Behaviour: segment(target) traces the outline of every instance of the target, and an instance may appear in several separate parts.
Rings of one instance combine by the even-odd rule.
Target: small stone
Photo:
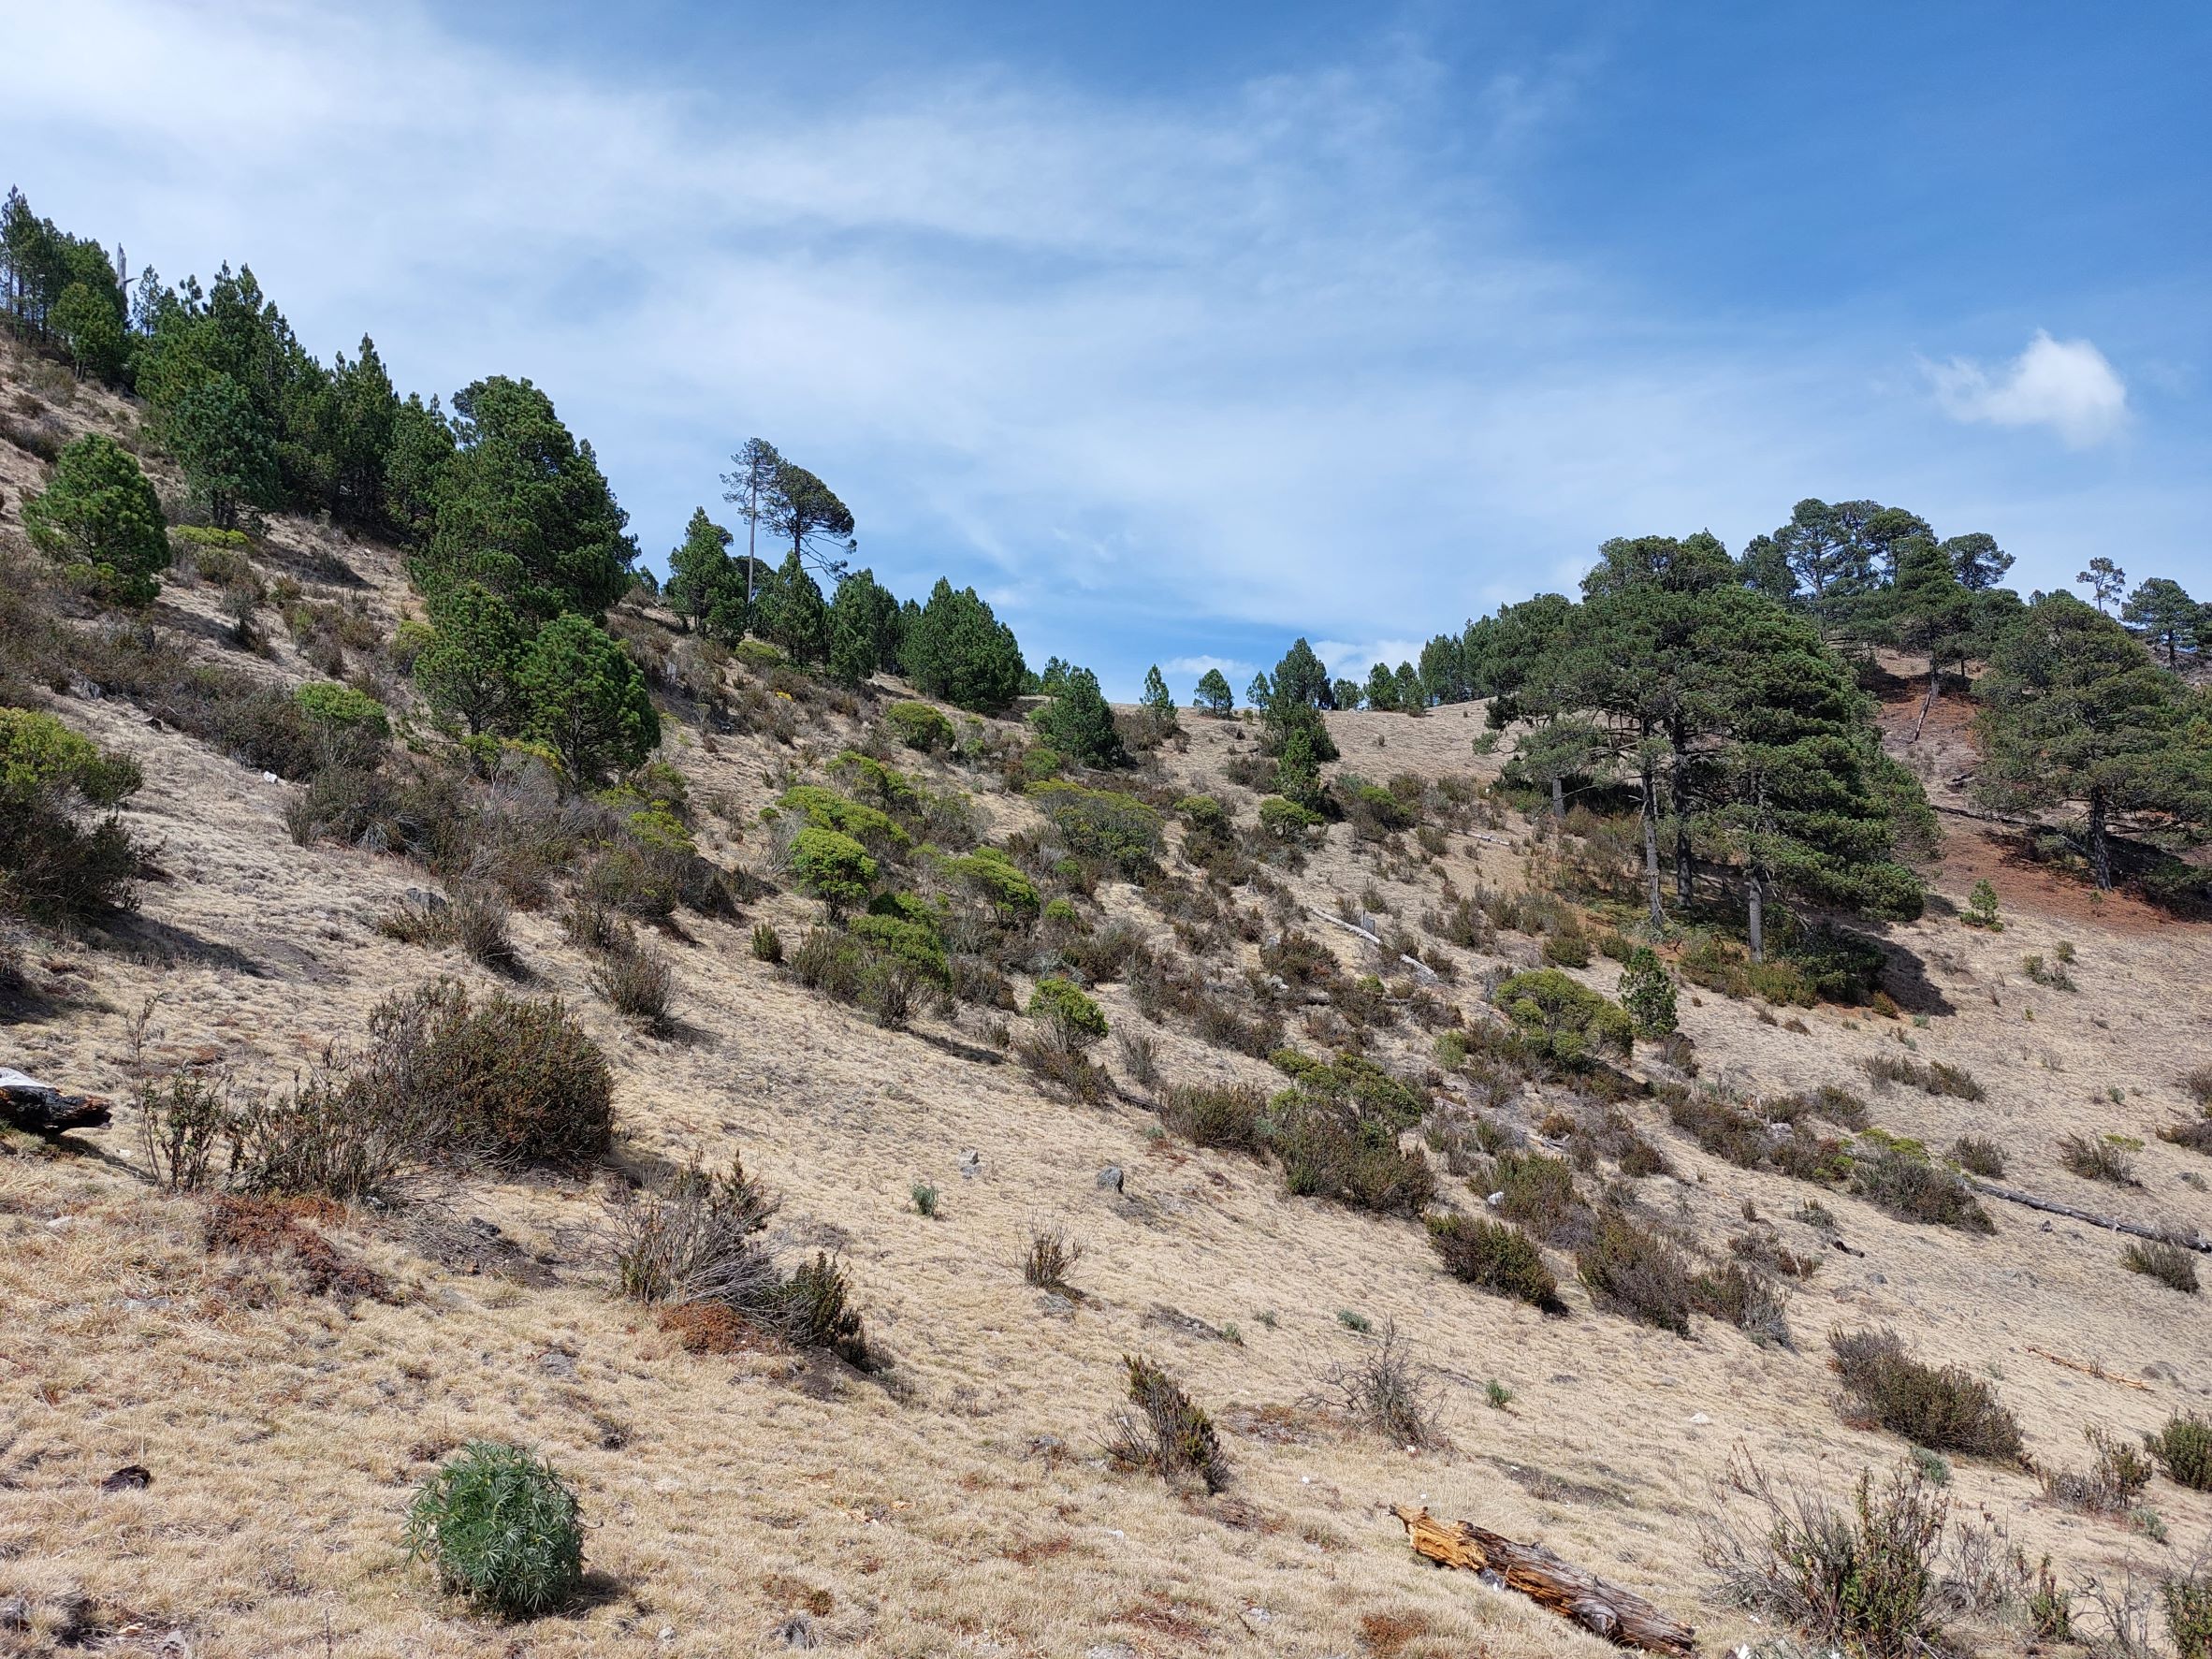
[[[1709,1414],[1699,1411],[1687,1420],[1691,1426],[1700,1426],[1709,1425],[1712,1420]]]
[[[117,1469],[101,1482],[101,1490],[109,1492],[143,1490],[152,1484],[153,1477],[150,1471],[143,1465],[132,1464]]]
[[[808,1650],[818,1648],[821,1643],[811,1619],[804,1613],[793,1614],[773,1633],[787,1648]]]
[[[1096,1178],[1096,1186],[1099,1188],[1119,1193],[1124,1190],[1125,1180],[1124,1171],[1120,1166],[1109,1165],[1099,1171]]]
[[[542,1354],[539,1361],[539,1367],[549,1375],[567,1380],[574,1380],[577,1375],[575,1357],[558,1348],[548,1350]]]

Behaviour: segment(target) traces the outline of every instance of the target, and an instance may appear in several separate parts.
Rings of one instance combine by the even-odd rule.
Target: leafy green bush
[[[2195,1491],[2212,1492],[2212,1419],[2189,1413],[2173,1415],[2160,1432],[2145,1434],[2145,1443],[2163,1473],[2178,1484]]]
[[[506,1617],[532,1617],[553,1610],[573,1596],[582,1578],[582,1529],[577,1498],[548,1463],[518,1446],[475,1440],[428,1478],[409,1507],[405,1536],[410,1557],[431,1562],[443,1587]]]
[[[1054,780],[1033,786],[1028,793],[1076,858],[1114,868],[1130,878],[1139,876],[1153,868],[1161,847],[1162,824],[1158,812],[1128,794]]]
[[[1633,1030],[1627,1011],[1556,969],[1538,969],[1513,975],[1500,983],[1493,997],[1497,1006],[1506,1014],[1524,1042],[1568,1069],[1586,1067],[1608,1050],[1625,1058],[1633,1047]]]
[[[1936,1164],[1916,1150],[1877,1139],[1870,1130],[1868,1138],[1875,1147],[1870,1157],[1863,1153],[1853,1159],[1851,1173],[1852,1189],[1894,1217],[1914,1223],[1952,1227],[1968,1232],[1994,1233],[1994,1222],[1955,1172]]]
[[[926,924],[896,916],[870,912],[854,917],[848,924],[847,932],[878,953],[904,964],[918,977],[941,985],[950,982],[950,964],[945,950],[935,930]]]
[[[1557,1283],[1535,1242],[1511,1224],[1454,1213],[1427,1216],[1428,1238],[1448,1272],[1458,1278],[1494,1294],[1516,1299],[1550,1312],[1564,1311],[1557,1293]]]
[[[1635,948],[1626,957],[1619,986],[1619,999],[1629,1015],[1636,1036],[1652,1040],[1663,1039],[1677,1028],[1676,996],[1672,981],[1656,953],[1646,945]]]
[[[955,733],[951,721],[942,712],[928,704],[918,701],[899,701],[890,705],[883,712],[884,722],[905,747],[926,753],[949,751],[955,742]]]
[[[333,682],[311,682],[296,687],[293,695],[306,726],[314,736],[327,764],[359,766],[373,764],[390,733],[389,720],[382,703],[352,687]]]
[[[879,866],[858,840],[837,831],[810,825],[799,831],[791,847],[791,868],[801,888],[821,899],[834,911],[864,905],[879,873]]]
[[[1109,1032],[1107,1020],[1095,1002],[1069,980],[1048,976],[1037,982],[1025,1012],[1046,1027],[1055,1045],[1064,1053],[1076,1053],[1103,1038]]]
[[[140,769],[129,757],[104,751],[49,715],[0,707],[0,911],[16,910],[51,921],[90,917],[135,905],[140,860],[138,850],[112,809],[142,786]],[[107,808],[107,816],[88,825],[79,821],[85,808]]]
[[[1296,842],[1326,822],[1320,814],[1305,807],[1278,795],[1269,795],[1259,802],[1258,810],[1259,822],[1263,832],[1278,841]]]
[[[1013,925],[1038,915],[1041,900],[1037,887],[1003,850],[986,846],[962,856],[944,859],[939,867],[944,878],[973,896],[989,904],[999,922]]]
[[[1831,1335],[1832,1360],[1855,1410],[1872,1422],[1932,1450],[2011,1461],[2020,1456],[2024,1442],[2017,1423],[1988,1384],[1957,1366],[1936,1368],[1912,1359],[1894,1332],[1863,1331]]]
[[[799,813],[815,828],[840,833],[856,840],[875,855],[881,856],[910,846],[910,837],[884,812],[874,807],[857,802],[820,785],[800,784],[788,789],[777,803],[780,810]]]

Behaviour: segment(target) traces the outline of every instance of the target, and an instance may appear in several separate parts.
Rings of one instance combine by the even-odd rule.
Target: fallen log
[[[1965,1184],[1974,1192],[2043,1212],[2057,1215],[2104,1230],[2155,1242],[2171,1244],[2212,1256],[2212,1242],[2202,1233],[2150,1227],[2090,1212],[2021,1191],[1968,1177]]]
[[[93,1098],[67,1095],[14,1069],[0,1068],[0,1120],[18,1129],[46,1137],[56,1136],[70,1129],[100,1128],[110,1122],[111,1111],[104,1101]]]
[[[1391,1511],[1405,1526],[1410,1545],[1418,1554],[1441,1564],[1482,1573],[1614,1645],[1667,1654],[1695,1653],[1695,1628],[1674,1620],[1637,1594],[1576,1567],[1536,1543],[1520,1543],[1465,1521],[1454,1526],[1433,1520],[1426,1509],[1396,1505]]]
[[[1379,952],[1385,949],[1383,940],[1375,932],[1331,914],[1309,904],[1306,910],[1317,920],[1357,935]],[[1425,982],[1434,982],[1439,976],[1424,963],[1410,955],[1399,954],[1397,960],[1410,969],[1418,979]]]

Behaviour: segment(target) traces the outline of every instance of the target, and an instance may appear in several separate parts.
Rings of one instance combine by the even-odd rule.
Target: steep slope
[[[588,1178],[452,1176],[403,1209],[321,1217],[313,1226],[388,1282],[384,1299],[312,1295],[297,1266],[207,1246],[204,1201],[149,1186],[132,1117],[55,1146],[0,1140],[0,1643],[201,1654],[779,1652],[797,1614],[824,1646],[871,1653],[1594,1653],[1604,1647],[1517,1598],[1414,1562],[1386,1505],[1411,1501],[1549,1546],[1698,1623],[1714,1652],[1761,1631],[1722,1602],[1697,1537],[1734,1453],[1830,1494],[1904,1453],[1897,1437],[1841,1420],[1825,1341],[1831,1327],[1893,1326],[1917,1353],[1992,1380],[2046,1464],[2079,1464],[2085,1426],[2133,1436],[2212,1392],[2205,1305],[2120,1269],[2110,1235],[1992,1201],[1993,1235],[1904,1224],[1860,1200],[1709,1157],[1647,1096],[1621,1108],[1672,1168],[1632,1182],[1640,1207],[1719,1250],[1754,1211],[1821,1270],[1795,1290],[1792,1350],[1701,1317],[1690,1341],[1601,1310],[1570,1281],[1564,1318],[1483,1295],[1442,1273],[1415,1222],[1287,1195],[1273,1166],[1178,1142],[1111,1048],[1120,1093],[1096,1105],[1057,1099],[998,1043],[1003,1013],[972,1006],[887,1031],[751,954],[756,923],[802,938],[820,908],[786,889],[725,920],[683,912],[658,941],[675,962],[675,1034],[646,1036],[605,1008],[549,909],[513,918],[529,995],[560,994],[607,1051],[617,1074],[618,1152]],[[2004,1146],[2016,1183],[2087,1208],[2205,1228],[2203,1161],[2154,1134],[2192,1109],[2176,1079],[2205,1059],[2206,930],[2161,921],[2126,900],[2062,908],[2049,883],[1999,869],[2008,929],[1975,933],[1945,914],[1889,932],[1902,1021],[1839,1006],[1781,1011],[1683,986],[1681,1013],[1708,1083],[1746,1099],[1835,1084],[1869,1094],[1876,1124],[1941,1149],[1970,1131]],[[429,878],[400,857],[290,837],[284,810],[297,791],[84,684],[54,691],[47,706],[147,773],[124,822],[158,851],[141,913],[105,938],[35,939],[0,1060],[69,1086],[127,1099],[137,1078],[184,1064],[265,1090],[361,1036],[380,997],[439,972],[488,992],[508,982],[460,954],[386,938],[376,919]],[[670,1163],[737,1152],[780,1196],[779,1247],[840,1252],[888,1370],[869,1376],[804,1354],[693,1355],[611,1289],[603,1240],[612,1202]],[[1454,816],[1433,856],[1334,824],[1273,900],[1179,932],[1134,885],[1106,882],[1095,905],[1234,998],[1269,939],[1300,924],[1353,973],[1401,973],[1311,910],[1378,912],[1412,928],[1448,892],[1516,891],[1551,868],[1537,822],[1490,807]],[[544,1448],[584,1499],[590,1594],[558,1617],[504,1628],[442,1598],[398,1542],[411,1490],[451,1448],[481,1435]],[[664,754],[688,779],[706,855],[774,880],[762,809],[867,729],[871,702],[798,699],[789,744],[763,724],[706,733],[670,721]],[[2212,1533],[2212,1498],[2158,1483],[2164,1535],[2053,1506],[2018,1468],[1956,1460],[1951,1501],[2073,1574],[2177,1561]],[[1099,1446],[1131,1352],[1160,1358],[1222,1425],[1236,1478],[1211,1498],[1110,1469]],[[1370,1357],[1386,1320],[1411,1341],[1440,1400],[1449,1448],[1414,1453],[1341,1422],[1316,1401],[1328,1367]],[[393,550],[281,518],[253,551],[262,574],[389,631],[411,603]],[[1345,770],[1489,781],[1478,709],[1329,716]],[[1115,1031],[1150,1034],[1163,1079],[1282,1084],[1280,1073],[1106,982],[1096,993]],[[213,585],[179,573],[153,619],[211,661],[292,682],[316,674],[276,627],[266,656],[236,650]],[[1231,780],[1251,728],[1186,716],[1150,784],[1215,794],[1249,826],[1259,794]],[[1534,1133],[1585,1108],[1571,1080],[1518,1081],[1493,1104],[1461,1072],[1437,1075],[1437,1127],[1485,1116]],[[1539,961],[1537,939],[1506,931],[1481,951],[1422,939],[1456,973],[1433,994],[1485,1024],[1484,976]],[[0,357],[0,402],[125,433],[129,411]],[[932,788],[971,792],[995,840],[1042,823],[992,767],[905,758]],[[2134,1137],[2140,1191],[2088,1184],[2053,1159],[2064,1133]],[[1870,1089],[1865,1057],[1901,1054],[1970,1070],[1985,1099]],[[1072,1299],[1025,1286],[1019,1261],[1040,1220],[1084,1242]],[[1432,1064],[1433,1034],[1396,1011],[1375,1021],[1370,1056],[1416,1075]],[[36,460],[0,442],[0,537],[14,537]],[[2028,982],[2020,961],[2066,940],[2074,991]],[[1934,886],[1962,904],[1983,852],[1957,840]],[[1981,1652],[2020,1648],[2017,1630],[1972,1626]],[[1438,1171],[1444,1201],[1475,1211],[1482,1195]],[[103,1492],[102,1477],[135,1463],[152,1486]],[[1602,956],[1575,978],[1609,993],[1619,969]],[[1834,1233],[1793,1218],[1815,1196],[1836,1217]],[[2140,1388],[2052,1362],[2050,1353],[2142,1381]],[[937,1218],[914,1213],[914,1184],[939,1189]],[[671,619],[638,610],[624,632],[664,633]]]

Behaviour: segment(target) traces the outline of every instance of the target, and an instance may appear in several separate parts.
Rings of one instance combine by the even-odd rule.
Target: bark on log
[[[2015,1189],[1967,1177],[1966,1186],[1974,1192],[2044,1212],[2057,1215],[2103,1229],[2155,1242],[2172,1244],[2212,1256],[2212,1243],[2201,1233],[2192,1233],[2175,1229],[2159,1229],[2089,1212]]]
[[[49,1138],[71,1129],[99,1128],[110,1122],[110,1108],[98,1099],[68,1095],[12,1069],[0,1068],[0,1121],[19,1129]]]
[[[2144,1391],[2151,1391],[2151,1385],[2140,1379],[2107,1371],[2101,1364],[2077,1361],[2033,1345],[2027,1345],[2026,1351],[2065,1368],[2097,1378]]]
[[[1431,1517],[1426,1509],[1396,1505],[1391,1511],[1402,1522],[1416,1553],[1443,1564],[1492,1575],[1509,1588],[1613,1644],[1665,1654],[1695,1653],[1695,1628],[1674,1620],[1637,1594],[1578,1568],[1536,1543],[1519,1543],[1468,1522],[1448,1525]]]
[[[1328,913],[1316,907],[1307,906],[1309,915],[1326,924],[1355,934],[1379,951],[1384,949],[1381,938],[1373,931]],[[1417,978],[1424,982],[1434,982],[1438,978],[1437,974],[1424,963],[1411,956],[1401,954],[1396,959],[1412,971]]]

